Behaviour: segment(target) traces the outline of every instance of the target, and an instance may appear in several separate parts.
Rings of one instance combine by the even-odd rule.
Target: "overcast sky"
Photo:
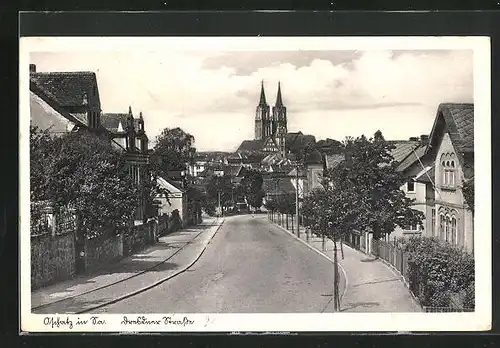
[[[195,136],[197,149],[201,151],[213,150],[232,151],[245,139],[253,139],[255,110],[259,100],[260,82],[263,78],[268,103],[274,105],[279,79],[281,83],[283,99],[288,111],[288,130],[312,134],[319,140],[327,137],[342,140],[347,136],[372,135],[379,128],[387,139],[399,140],[430,133],[438,104],[444,102],[473,102],[473,50],[385,51],[231,51],[224,52],[188,51],[157,52],[132,50],[128,52],[79,52],[31,53],[30,61],[37,65],[37,71],[96,71],[103,112],[127,112],[129,104],[136,115],[143,111],[147,133],[152,141],[164,127],[180,127]]]

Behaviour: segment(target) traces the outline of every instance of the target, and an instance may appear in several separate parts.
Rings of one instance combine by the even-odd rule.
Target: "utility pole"
[[[218,201],[219,213],[221,217],[222,215],[222,210],[221,203],[220,194],[220,190],[218,190]]]

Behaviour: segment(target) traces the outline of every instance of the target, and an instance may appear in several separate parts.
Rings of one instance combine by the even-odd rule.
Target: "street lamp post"
[[[297,235],[300,239],[300,235],[299,216],[299,172],[298,174],[299,169],[298,162],[296,165],[296,208],[296,221],[297,231]]]

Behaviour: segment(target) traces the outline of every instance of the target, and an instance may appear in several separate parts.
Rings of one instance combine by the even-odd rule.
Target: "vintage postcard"
[[[20,39],[20,206],[21,330],[25,332],[251,332],[368,331],[484,331],[491,327],[491,247],[490,40],[486,37],[304,37],[24,37]]]

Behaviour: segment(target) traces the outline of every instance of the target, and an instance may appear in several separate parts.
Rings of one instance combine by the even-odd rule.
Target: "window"
[[[448,159],[446,160],[442,160],[441,164],[442,176],[442,186],[449,188],[455,188],[456,184],[456,171],[455,160],[453,159],[452,160]],[[454,154],[443,154],[443,156],[441,157],[447,158],[454,158]]]
[[[455,245],[458,244],[457,226],[457,222],[455,216],[452,216],[451,221],[451,243]]]
[[[450,235],[451,229],[450,222],[450,217],[448,216],[446,216],[445,225],[445,240],[448,242],[450,242]]]
[[[415,192],[415,182],[413,180],[409,180],[407,183],[407,192]]]
[[[444,232],[445,216],[442,214],[440,214],[440,219],[439,224],[440,222],[439,229],[439,237],[442,241],[443,240],[445,239]]]

